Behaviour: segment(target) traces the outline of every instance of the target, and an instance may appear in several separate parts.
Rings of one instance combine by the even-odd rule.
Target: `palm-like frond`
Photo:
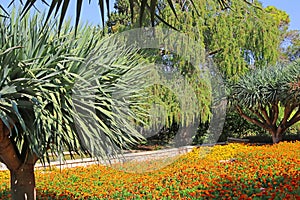
[[[61,26],[54,23],[42,24],[43,16],[35,15],[31,17],[27,13],[21,21],[19,12],[13,11],[9,19],[1,18],[0,35],[0,118],[9,128],[11,124],[16,124],[15,131],[11,131],[12,137],[19,147],[20,153],[30,151],[41,157],[50,151],[55,154],[61,153],[65,150],[97,156],[104,156],[109,148],[122,147],[143,139],[133,127],[129,120],[123,120],[125,112],[134,118],[135,114],[129,106],[125,106],[121,98],[112,98],[112,94],[118,92],[122,88],[126,87],[130,94],[138,95],[138,87],[130,88],[130,78],[124,80],[124,74],[130,73],[134,77],[142,76],[143,70],[131,70],[141,67],[143,62],[134,56],[134,53],[125,48],[121,48],[117,46],[101,46],[102,36],[100,31],[87,26],[83,27],[79,26],[77,36],[71,29],[69,21]],[[56,36],[58,28],[60,28],[60,36]],[[131,106],[136,102],[129,102]]]
[[[251,108],[263,107],[269,104],[273,104],[277,102],[280,102],[282,106],[285,106],[293,104],[299,104],[300,100],[299,95],[299,88],[295,87],[294,90],[292,87],[294,82],[295,84],[299,80],[300,68],[299,61],[296,61],[288,65],[277,64],[277,66],[269,67],[252,71],[246,75],[242,77],[237,83],[231,86],[231,99],[233,103],[238,104],[244,107]]]

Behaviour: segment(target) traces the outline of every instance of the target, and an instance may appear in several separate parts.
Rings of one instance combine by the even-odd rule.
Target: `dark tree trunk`
[[[14,171],[10,170],[11,180],[11,189],[12,199],[15,200],[32,200],[36,199],[35,179],[34,172],[34,165],[32,164],[23,164],[18,170]]]
[[[273,144],[279,143],[282,139],[282,131],[276,130],[278,131],[273,131],[271,132]]]
[[[25,148],[27,149],[25,156],[20,154],[13,140],[10,139],[9,134],[9,130],[0,119],[0,159],[7,167],[10,171],[11,179],[11,194],[13,200],[35,200],[36,198],[35,184],[34,169],[34,165],[38,158],[28,151],[29,148]]]

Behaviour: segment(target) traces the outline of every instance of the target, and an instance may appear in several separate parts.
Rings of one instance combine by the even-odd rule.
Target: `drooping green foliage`
[[[191,39],[195,41],[206,50],[206,55],[212,58],[215,64],[225,79],[229,81],[236,80],[247,71],[252,68],[261,68],[268,64],[275,64],[279,55],[279,47],[281,39],[278,28],[271,15],[263,10],[260,3],[256,2],[248,4],[241,0],[236,0],[230,3],[230,8],[225,8],[221,6],[217,2],[213,1],[198,1],[193,5],[187,1],[178,1],[174,3],[177,15],[177,19],[172,13],[172,9],[162,2],[159,3],[159,8],[163,18],[174,27],[185,34]],[[185,62],[185,58],[179,56],[171,50],[165,48],[164,52],[153,54],[147,57],[156,57],[156,62],[167,64],[171,69],[175,69],[188,80],[196,92],[201,111],[201,120],[203,123],[210,117],[211,107],[211,95],[209,86],[196,81],[199,77],[196,69],[187,62]],[[157,85],[150,93],[153,97],[151,102],[158,102],[174,112],[169,112],[169,124],[178,122],[178,118],[180,111],[178,102],[173,94],[166,88]],[[132,23],[123,23],[131,20],[122,13],[129,13],[130,11],[125,1],[119,0],[116,9],[121,8],[121,12],[116,11],[108,22],[112,32],[117,32],[127,30],[136,26]],[[157,19],[155,24],[159,27],[167,27]],[[200,59],[204,59],[203,55],[199,55]],[[194,6],[198,9],[193,10]],[[177,119],[173,120],[175,115]],[[163,57],[167,58],[164,61]]]
[[[233,80],[237,79],[239,75],[244,74],[250,67],[262,67],[268,64],[274,64],[278,57],[278,48],[280,40],[278,30],[273,21],[273,18],[263,10],[260,3],[256,1],[250,4],[246,4],[243,0],[235,0],[230,2],[230,8],[223,9],[217,2],[213,1],[200,0],[194,3],[198,11],[191,9],[192,5],[188,3],[176,5],[180,11],[177,12],[178,20],[174,20],[168,7],[165,8],[164,17],[170,23],[174,26],[179,27],[179,30],[188,34],[194,37],[204,44],[207,54],[212,57],[215,64],[223,74],[224,78]]]
[[[202,69],[197,65],[203,61],[203,54],[198,56],[198,58],[193,57],[191,50],[187,46],[180,44],[186,48],[186,52],[182,49],[177,49],[172,52],[168,51],[163,48],[159,51],[151,51],[147,50],[142,52],[142,55],[147,59],[154,62],[159,72],[152,76],[155,84],[145,90],[149,96],[149,105],[158,105],[162,106],[165,112],[163,121],[166,127],[170,127],[174,124],[181,126],[187,126],[194,123],[200,120],[204,122],[209,120],[211,112],[210,106],[212,101],[211,86],[208,68]],[[184,52],[192,57],[189,58],[179,54]],[[193,63],[189,62],[189,59],[200,59]]]
[[[212,97],[209,77],[207,69],[200,69],[200,65],[204,63],[204,56],[203,45],[195,41],[195,38],[190,39],[189,35],[182,37],[184,34],[178,32],[179,37],[184,40],[180,43],[177,38],[172,38],[171,34],[166,38],[159,42],[162,46],[158,49],[145,49],[139,52],[143,57],[156,65],[158,73],[152,75],[152,79],[154,84],[146,89],[149,104],[146,109],[150,112],[154,111],[151,106],[159,105],[160,109],[164,112],[162,118],[157,117],[151,120],[147,117],[144,121],[161,124],[163,128],[177,127],[195,123],[198,124],[200,120],[204,122],[210,119],[211,113],[211,108],[210,108]],[[115,5],[116,10],[111,16],[107,23],[109,33],[118,33],[126,31],[138,26],[138,22],[135,17],[129,24],[130,18],[123,13],[130,13],[129,5],[123,0],[118,0]],[[166,6],[161,1],[159,4],[161,10]],[[150,17],[149,13],[145,13],[145,17],[144,22]],[[185,45],[185,42],[189,43],[194,46]],[[197,43],[197,49],[193,48]],[[167,43],[170,43],[170,45],[163,46]],[[157,25],[159,31],[161,27]],[[190,105],[188,109],[185,105]],[[170,48],[173,44],[174,48]],[[156,20],[155,24],[159,23]],[[174,86],[175,81],[177,86]],[[156,33],[158,36],[160,33]]]
[[[159,3],[159,8],[165,20],[180,31],[199,42],[199,45],[203,46],[207,51],[207,55],[212,57],[215,63],[224,75],[225,78],[232,79],[238,78],[238,76],[246,72],[249,68],[256,67],[262,67],[268,64],[275,64],[279,55],[278,49],[282,39],[279,34],[278,26],[286,27],[284,22],[288,23],[289,19],[285,12],[274,8],[274,9],[269,8],[263,9],[261,3],[256,1],[252,3],[246,3],[242,0],[237,0],[233,1],[229,4],[230,8],[225,8],[215,1],[199,1],[194,4],[188,1],[179,1],[174,3],[177,14],[177,19],[172,14],[172,9],[162,2]],[[128,23],[130,17],[124,15],[124,13],[130,13],[129,5],[126,0],[120,0],[116,2],[116,12],[112,13],[113,18],[109,19],[109,25],[115,32],[136,26],[132,23]],[[275,14],[272,11],[276,9],[276,13],[281,13],[282,16],[276,17],[277,21],[273,19]],[[156,20],[156,25],[163,26],[165,25]]]
[[[143,61],[135,56],[134,52],[116,45],[105,43],[100,30],[87,26],[79,26],[76,37],[71,28],[70,22],[66,23],[61,27],[60,36],[57,35],[58,28],[54,20],[43,26],[43,15],[34,14],[31,18],[28,12],[21,21],[21,12],[12,11],[10,18],[1,18],[0,47],[0,116],[3,123],[8,127],[14,126],[11,130],[11,139],[18,149],[19,159],[25,162],[27,154],[34,154],[39,158],[51,152],[57,155],[65,151],[88,154],[95,156],[104,156],[109,148],[114,146],[123,147],[133,142],[140,141],[142,137],[127,120],[123,120],[124,112],[133,117],[132,109],[124,104],[120,98],[112,98],[112,93],[116,93],[125,87],[133,94],[138,95],[139,86],[129,88],[132,78],[137,79],[142,75],[139,70],[129,70],[143,66]],[[126,102],[126,105],[139,106],[134,102]],[[96,101],[92,104],[89,100]]]
[[[160,3],[160,7],[163,14],[163,18],[172,25],[188,35],[205,48],[208,56],[212,57],[219,69],[227,80],[232,80],[237,81],[241,75],[253,68],[262,68],[269,64],[275,64],[277,60],[282,54],[279,47],[281,46],[285,39],[293,38],[294,47],[297,47],[297,34],[283,34],[287,29],[289,21],[289,17],[285,12],[272,7],[263,9],[260,3],[245,4],[245,2],[236,0],[230,3],[230,9],[223,9],[220,5],[213,1],[201,1],[196,3],[197,12],[193,9],[193,5],[188,2],[182,2],[180,1],[175,3],[177,12],[178,19],[175,19],[170,8]],[[175,98],[165,88],[161,87],[160,89],[153,90],[152,95],[155,91],[154,99],[162,104],[161,99],[168,99],[165,103],[169,106],[168,102]],[[183,75],[188,67],[187,63],[181,62],[180,64],[180,59],[167,51],[166,56],[170,58],[174,64],[172,64],[174,68],[179,70]],[[118,13],[115,13],[113,21],[117,23],[113,25],[114,31],[123,31],[135,25],[124,24],[118,17]],[[293,48],[289,45],[288,49],[290,57],[297,54],[297,48]],[[128,8],[122,4],[122,9],[128,11]],[[203,87],[199,94],[204,94],[205,89]],[[157,21],[157,26],[165,26]],[[176,102],[173,101],[173,107],[176,108]],[[206,105],[211,104],[207,100]],[[202,103],[205,98],[202,97]]]

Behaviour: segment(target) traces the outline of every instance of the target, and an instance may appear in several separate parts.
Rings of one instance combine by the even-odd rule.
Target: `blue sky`
[[[299,0],[261,0],[261,3],[262,1],[264,7],[269,6],[267,5],[272,5],[278,8],[279,9],[286,11],[290,16],[291,21],[290,25],[290,29],[295,29],[300,30],[300,4]],[[87,21],[93,24],[101,24],[101,20],[100,18],[98,4],[97,6],[96,0],[92,0],[90,5],[87,0],[84,0],[83,10],[82,13],[81,20],[85,22],[86,21]],[[75,0],[70,0],[71,4],[68,13],[69,16],[74,16],[75,10]],[[0,4],[4,7],[6,7],[10,1],[11,0],[0,0]],[[110,5],[111,11],[113,8],[113,0],[110,0]]]

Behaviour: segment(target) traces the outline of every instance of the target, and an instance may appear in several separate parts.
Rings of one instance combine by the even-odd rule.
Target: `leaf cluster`
[[[44,156],[49,157],[48,153],[60,154],[67,150],[71,153],[86,154],[97,156],[104,156],[109,153],[113,154],[116,147],[122,148],[129,144],[144,139],[134,128],[129,119],[136,117],[131,107],[138,107],[138,103],[130,100],[127,96],[139,95],[139,87],[134,80],[142,77],[145,70],[131,70],[142,67],[143,61],[134,56],[135,52],[130,49],[120,46],[116,43],[104,38],[99,30],[88,26],[79,26],[76,36],[69,22],[65,23],[61,26],[54,20],[44,25],[43,20],[45,15],[36,14],[32,16],[28,13],[21,19],[21,11],[12,10],[10,18],[1,18],[0,35],[0,119],[9,128],[13,125],[10,137],[20,152],[20,156],[24,157],[23,152],[31,152],[40,157]],[[126,88],[126,92],[120,93]],[[126,103],[123,97],[127,97]],[[60,30],[61,35],[56,33]],[[113,94],[118,97],[113,98]]]
[[[231,85],[231,93],[230,97],[233,104],[237,104],[248,108],[252,108],[263,107],[269,104],[275,104],[279,102],[282,106],[293,105],[299,105],[300,101],[299,91],[300,65],[299,60],[287,65],[278,64],[278,65],[272,67],[268,67],[261,69],[254,70],[242,77],[240,79],[236,84]]]

